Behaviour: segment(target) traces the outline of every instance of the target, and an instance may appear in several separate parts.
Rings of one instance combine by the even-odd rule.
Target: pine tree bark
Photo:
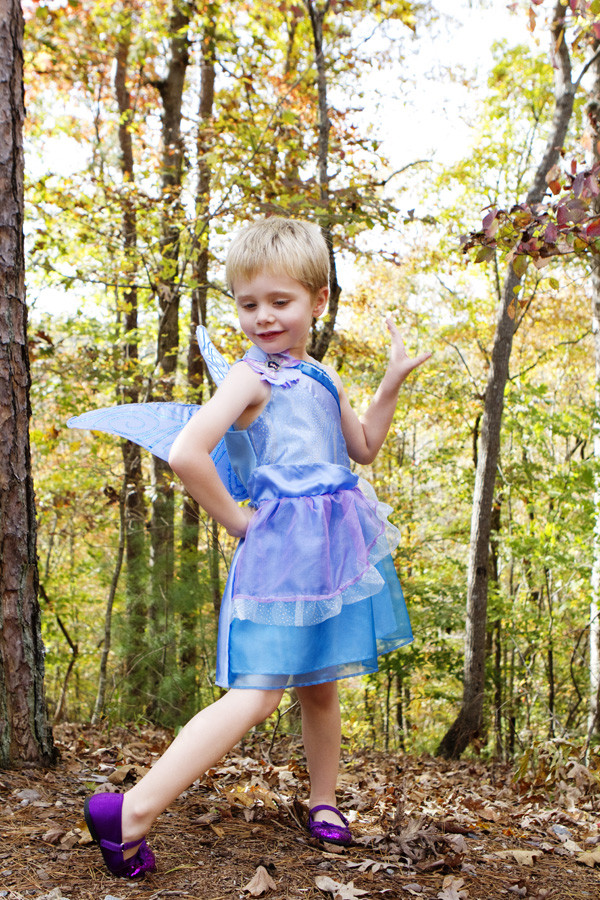
[[[19,0],[0,0],[0,592],[0,765],[15,764],[22,761],[48,763],[54,760],[52,733],[48,723],[44,694],[44,654],[41,636],[36,545],[36,517],[30,455],[29,432],[30,407],[29,402],[30,377],[27,337],[27,311],[25,301],[23,219],[23,146],[22,133],[24,117],[23,77],[23,18]]]
[[[460,711],[440,743],[436,754],[449,758],[458,758],[482,728],[485,673],[489,551],[492,510],[499,453],[505,387],[509,376],[509,362],[517,320],[516,296],[521,280],[510,264],[503,287],[493,345],[491,363],[485,395],[473,499],[468,574],[463,697]],[[572,114],[576,85],[572,82],[570,54],[565,35],[565,6],[558,0],[554,8],[551,30],[551,39],[557,66],[555,70],[555,108],[548,141],[526,198],[527,205],[541,202],[546,190],[546,175],[558,160]]]

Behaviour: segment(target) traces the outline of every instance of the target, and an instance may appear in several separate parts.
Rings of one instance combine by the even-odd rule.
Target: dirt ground
[[[105,871],[99,851],[91,842],[82,814],[84,796],[96,790],[126,790],[169,742],[169,733],[154,729],[98,728],[65,724],[54,731],[61,758],[54,770],[0,770],[0,897],[9,900],[115,900],[173,898],[224,900],[260,896],[270,900],[350,900],[430,898],[437,900],[487,900],[491,898],[600,898],[600,871],[600,792],[595,774],[573,759],[542,774],[552,793],[533,783],[516,783],[509,767],[469,761],[449,763],[434,759],[358,752],[346,759],[340,781],[339,804],[351,820],[354,844],[342,849],[313,841],[305,831],[307,775],[298,738],[279,736],[271,749],[269,734],[255,735],[186,793],[159,820],[148,839],[157,856],[158,871],[136,883],[114,878]]]

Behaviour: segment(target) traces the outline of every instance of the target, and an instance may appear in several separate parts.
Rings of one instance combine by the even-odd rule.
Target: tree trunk
[[[0,764],[7,765],[23,761],[49,763],[55,758],[52,735],[48,722],[44,694],[44,654],[41,636],[36,545],[36,516],[30,456],[29,429],[30,406],[29,401],[30,377],[27,337],[27,311],[25,301],[23,219],[23,178],[24,170],[22,133],[24,116],[23,77],[23,18],[19,0],[0,0],[0,591]]]
[[[589,627],[589,674],[590,682],[588,720],[588,741],[600,731],[600,471],[597,464],[594,476],[594,512],[593,549]],[[600,462],[600,255],[595,254],[592,261],[591,285],[592,289],[592,327],[594,338],[595,372],[595,396],[593,437],[593,452],[596,463]],[[588,108],[588,116],[590,124],[592,151],[592,163],[597,164],[600,160],[600,150],[598,146],[600,139],[600,59],[594,62],[594,82],[593,93]],[[595,198],[593,205],[594,213],[600,216],[600,198]]]
[[[330,263],[330,294],[328,306],[323,325],[319,328],[314,324],[308,353],[319,361],[325,356],[333,335],[342,287],[338,283],[332,231],[328,169],[329,157],[329,136],[331,124],[328,113],[326,62],[323,47],[323,22],[331,6],[331,0],[329,0],[319,9],[317,0],[305,0],[311,23],[317,73],[318,115],[318,145],[317,178],[320,196],[320,207],[318,214],[322,230],[329,249]]]
[[[491,623],[489,631],[490,637],[490,646],[494,661],[493,668],[493,682],[494,686],[493,703],[494,735],[495,743],[495,756],[501,759],[503,750],[502,733],[502,696],[503,690],[502,667],[502,617],[498,612],[498,617]],[[493,504],[491,520],[490,543],[490,572],[493,586],[498,596],[500,591],[499,552],[502,504],[498,501]]]
[[[79,649],[78,645],[71,637],[60,616],[56,614],[57,623],[64,636],[71,651],[71,655],[65,676],[64,677],[61,692],[54,715],[53,721],[53,725],[58,724],[64,720],[67,706],[67,694],[69,682],[79,655]],[[41,584],[39,587],[39,593],[47,603],[48,599]]]
[[[206,325],[208,288],[210,199],[211,168],[206,158],[214,143],[213,114],[215,75],[215,50],[214,31],[217,11],[214,4],[208,7],[202,44],[201,80],[197,142],[197,155],[198,177],[196,197],[196,220],[192,258],[193,286],[191,304],[187,375],[190,402],[202,402],[205,368],[198,346],[196,333],[199,325]],[[197,668],[197,618],[198,600],[200,596],[198,543],[199,539],[199,504],[190,496],[186,494],[182,515],[181,579],[185,598],[189,598],[182,613],[182,647],[180,662],[182,669]]]
[[[541,586],[539,594],[540,598],[540,621],[544,612],[544,592],[546,596],[548,609],[548,621],[547,636],[544,642],[545,648],[547,683],[548,729],[548,740],[554,739],[556,720],[556,693],[554,647],[554,622],[555,594],[552,573],[548,568],[544,566],[544,575],[545,583]]]
[[[108,679],[108,661],[112,640],[112,627],[113,609],[125,551],[126,532],[125,525],[125,501],[127,485],[124,483],[119,500],[119,521],[120,521],[118,550],[105,611],[105,629],[99,673],[97,695],[91,720],[92,724],[96,724],[102,716],[104,710],[106,697],[106,687]]]
[[[492,352],[492,357],[485,397],[473,499],[469,563],[468,570],[463,699],[459,714],[441,741],[437,753],[447,758],[458,758],[481,729],[484,697],[489,545],[492,508],[499,451],[505,387],[508,379],[510,356],[517,318],[516,292],[521,280],[510,263],[503,288]],[[564,29],[565,8],[559,0],[554,7],[551,37],[558,67],[555,71],[555,109],[549,138],[526,199],[528,205],[541,202],[546,190],[546,175],[558,160],[572,113],[575,89],[571,76],[571,62]]]
[[[179,304],[180,300],[179,259],[181,223],[181,204],[180,200],[184,146],[181,131],[183,93],[189,58],[188,28],[191,14],[190,7],[185,2],[176,2],[169,23],[170,45],[170,60],[166,78],[157,84],[162,101],[161,230],[160,244],[161,262],[157,286],[160,316],[157,346],[156,375],[152,393],[155,400],[172,400],[179,343]],[[152,581],[150,617],[159,646],[152,658],[149,685],[153,698],[157,697],[158,685],[165,671],[171,650],[169,631],[173,610],[174,550],[174,498],[172,474],[168,464],[152,456],[152,478],[153,498],[150,528],[151,540]]]
[[[145,552],[145,506],[141,448],[135,443],[127,441],[121,444],[124,468],[124,507],[127,629],[124,638],[127,693],[139,706],[139,691],[143,689],[144,675],[142,661],[146,655],[145,631],[147,619],[147,568]],[[126,282],[118,312],[124,339],[123,382],[120,387],[120,402],[135,403],[140,401],[138,370],[138,300],[136,282],[138,265],[137,256],[137,221],[136,208],[130,193],[126,189],[122,202],[122,235],[125,258],[124,278]],[[119,145],[124,185],[134,183],[134,159],[131,126],[133,114],[128,86],[128,65],[131,37],[131,10],[127,7],[123,12],[124,19],[117,50],[114,83],[119,115]]]

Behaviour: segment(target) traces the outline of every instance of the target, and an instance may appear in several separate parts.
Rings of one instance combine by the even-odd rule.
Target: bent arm
[[[250,407],[262,404],[268,396],[268,388],[258,375],[250,370],[244,363],[232,367],[225,380],[214,395],[189,421],[176,438],[169,454],[169,465],[180,478],[189,493],[211,517],[215,518],[232,536],[243,537],[253,512],[250,508],[239,506],[229,493],[220,479],[210,454],[234,422]]]
[[[349,456],[355,461],[361,464],[369,464],[375,459],[388,433],[397,404],[400,387],[408,375],[432,355],[428,352],[412,358],[407,355],[400,333],[392,320],[388,319],[386,323],[391,337],[391,347],[389,363],[383,378],[365,414],[359,418],[353,410],[343,389],[340,397],[342,422],[342,431],[347,445]]]

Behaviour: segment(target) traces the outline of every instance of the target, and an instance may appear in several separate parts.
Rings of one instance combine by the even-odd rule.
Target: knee
[[[305,710],[327,710],[338,707],[338,691],[336,682],[329,682],[296,689],[301,706]]]
[[[276,711],[283,695],[283,690],[261,690],[255,692],[254,703],[256,725],[266,719]]]

